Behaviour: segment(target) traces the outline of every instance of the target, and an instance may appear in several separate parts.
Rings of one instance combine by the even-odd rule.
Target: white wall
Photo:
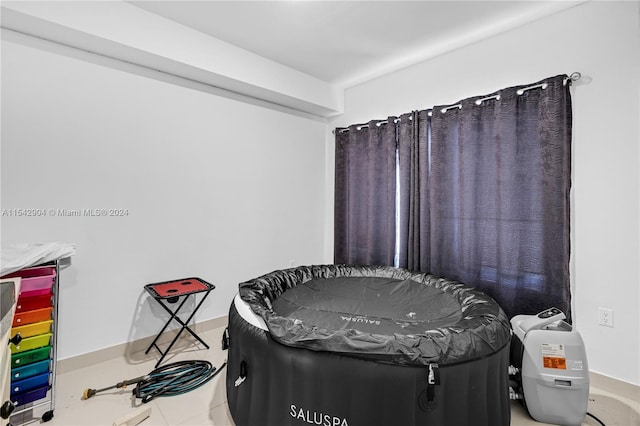
[[[345,97],[345,114],[330,123],[329,129],[442,104],[452,104],[462,98],[489,93],[505,87],[532,82],[554,75],[579,71],[583,76],[582,81],[573,87],[574,117],[572,210],[572,273],[575,323],[585,341],[591,370],[635,384],[640,384],[639,249],[639,126],[640,43],[638,2],[590,2],[347,90]],[[332,221],[333,193],[327,196],[327,218],[325,256],[330,257],[332,246]],[[327,187],[333,189],[333,136],[327,131]],[[598,325],[598,307],[614,309],[615,328],[609,328]]]
[[[126,217],[2,217],[2,243],[62,241],[78,244],[71,267],[62,271],[59,330],[59,358],[65,358],[155,334],[165,322],[166,314],[143,294],[143,284],[197,275],[217,286],[196,318],[198,322],[226,314],[239,282],[290,265],[323,262],[324,190],[324,123],[213,95],[5,40],[2,44],[2,209],[35,208],[50,209],[127,208]]]

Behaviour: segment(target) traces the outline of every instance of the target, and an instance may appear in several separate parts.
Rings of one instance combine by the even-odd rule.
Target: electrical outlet
[[[613,310],[604,308],[599,308],[599,324],[604,326],[613,327],[614,323]]]

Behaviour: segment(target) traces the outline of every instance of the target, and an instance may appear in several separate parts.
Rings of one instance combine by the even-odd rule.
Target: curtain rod
[[[517,95],[523,95],[526,91],[538,88],[546,89],[548,83],[540,83],[517,90]],[[563,80],[563,85],[565,85],[569,82],[576,82],[580,80],[582,76],[580,72],[573,72]],[[485,101],[492,100],[492,99],[499,100],[501,95],[495,94],[476,100],[475,104],[479,106]],[[441,108],[441,112],[444,113],[452,109],[462,109],[462,105],[459,103]],[[348,127],[344,128],[338,127],[331,131],[335,135],[336,131],[341,132],[349,131]],[[376,126],[389,123],[387,118],[383,120],[371,120],[373,121],[377,121]],[[358,130],[369,127],[369,123],[364,123],[362,124],[356,125]],[[432,117],[432,111],[428,109],[427,114]],[[396,118],[393,123],[398,123],[401,118]],[[411,115],[408,119],[412,120]]]

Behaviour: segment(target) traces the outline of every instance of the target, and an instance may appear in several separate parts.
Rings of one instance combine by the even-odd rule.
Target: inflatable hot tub
[[[449,425],[497,426],[510,424],[510,410],[508,372],[511,329],[509,320],[496,302],[484,293],[451,280],[389,267],[365,267],[326,265],[293,268],[274,272],[241,284],[229,312],[229,346],[226,387],[229,409],[237,426],[253,426],[320,425],[324,426]]]

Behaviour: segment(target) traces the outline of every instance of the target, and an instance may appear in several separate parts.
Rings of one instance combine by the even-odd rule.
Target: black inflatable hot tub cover
[[[425,365],[436,363],[442,366],[465,362],[491,355],[509,343],[511,332],[509,320],[498,304],[489,296],[464,284],[429,274],[415,273],[402,269],[389,267],[330,265],[319,265],[280,270],[240,284],[239,295],[265,322],[272,338],[281,344],[319,351],[327,351],[386,363],[402,365]],[[428,299],[426,309],[444,313],[441,318],[412,324],[411,318],[396,319],[382,318],[399,324],[396,331],[379,333],[370,330],[364,331],[352,322],[347,321],[334,327],[318,324],[297,316],[295,310],[289,315],[280,315],[274,308],[278,298],[288,290],[312,281],[341,277],[380,278],[389,278],[389,285],[404,288],[399,293],[392,290],[395,306],[419,303],[420,294],[427,290],[439,297],[430,297],[431,302],[440,306],[429,306]],[[349,319],[348,312],[340,312],[339,307],[334,309],[337,318]],[[331,300],[324,304],[331,306]],[[381,318],[367,319],[373,321]]]

